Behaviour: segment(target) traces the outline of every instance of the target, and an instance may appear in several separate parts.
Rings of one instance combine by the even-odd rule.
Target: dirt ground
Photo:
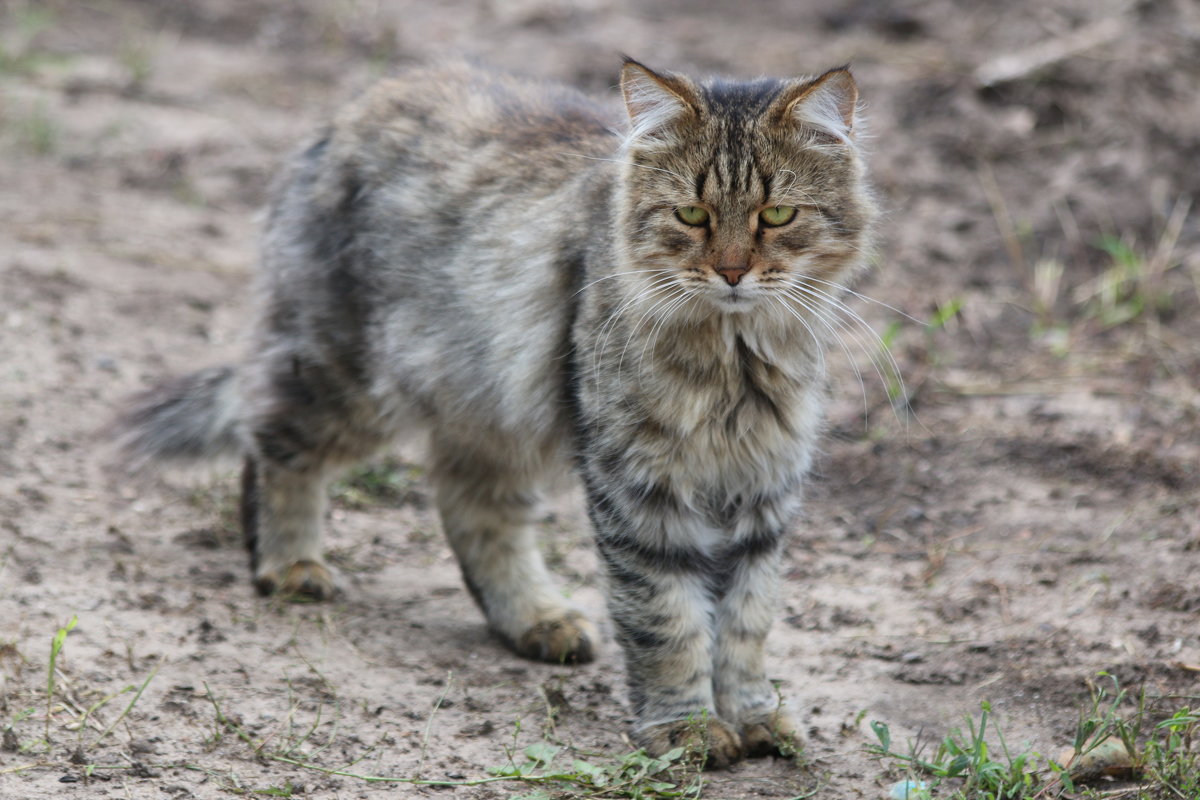
[[[488,635],[441,537],[418,470],[392,458],[340,488],[330,522],[330,556],[348,578],[347,596],[326,605],[286,605],[254,595],[234,519],[233,473],[127,483],[103,466],[95,433],[124,396],[164,376],[238,357],[263,200],[274,169],[320,120],[382,72],[455,51],[611,96],[622,51],[663,68],[742,75],[810,73],[851,62],[868,108],[872,172],[886,210],[878,264],[852,305],[883,338],[835,354],[836,400],[806,515],[789,545],[784,598],[769,646],[771,674],[810,737],[804,761],[757,760],[711,776],[705,798],[881,797],[894,776],[866,755],[871,720],[885,721],[896,738],[938,739],[990,700],[1011,744],[1052,754],[1070,743],[1079,707],[1103,670],[1131,689],[1197,706],[1200,669],[1200,396],[1200,235],[1190,203],[1200,192],[1200,7],[1191,0],[1021,0],[993,4],[927,0],[740,0],[457,0],[425,1],[0,1],[0,728],[0,797],[217,797],[245,792],[318,798],[397,796],[507,797],[529,788],[503,783],[437,788],[325,774],[313,766],[376,777],[475,782],[530,742],[560,742],[595,762],[629,751],[622,665],[609,628],[597,663],[571,669],[520,661]],[[597,619],[605,613],[585,520],[574,496],[547,506],[544,545],[564,585]],[[896,383],[870,366],[886,349],[899,363],[912,413],[893,411]],[[51,636],[77,617],[57,660],[56,691],[46,715]]]

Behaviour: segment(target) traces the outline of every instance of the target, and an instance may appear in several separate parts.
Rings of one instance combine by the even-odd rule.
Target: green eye
[[[702,226],[706,225],[709,219],[709,213],[706,209],[696,206],[679,206],[675,208],[675,216],[682,222],[690,226]]]
[[[768,227],[777,227],[785,225],[792,221],[796,215],[797,211],[796,207],[788,206],[777,206],[764,209],[760,212],[759,217],[762,224]]]

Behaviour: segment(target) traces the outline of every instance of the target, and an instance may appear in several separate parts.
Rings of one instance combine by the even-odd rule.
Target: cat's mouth
[[[761,298],[761,293],[753,287],[741,284],[736,285],[728,285],[713,287],[717,290],[710,293],[710,300],[719,309],[726,312],[741,313],[750,311],[758,302]]]

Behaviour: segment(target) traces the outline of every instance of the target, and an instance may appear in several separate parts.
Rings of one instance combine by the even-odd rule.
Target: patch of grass
[[[299,746],[311,738],[320,722],[319,717],[298,741],[289,739],[274,747],[267,747],[272,737],[257,739],[248,732],[236,715],[228,714],[220,700],[206,683],[206,694],[214,710],[218,727],[251,747],[257,760],[275,762],[330,776],[344,777],[370,784],[402,784],[437,787],[475,787],[496,784],[520,786],[512,800],[549,800],[553,798],[626,798],[636,800],[664,800],[668,798],[701,797],[703,782],[694,761],[689,761],[683,747],[659,757],[651,757],[641,749],[613,758],[543,741],[518,749],[515,744],[521,729],[518,722],[514,729],[513,746],[505,748],[506,763],[487,769],[488,776],[473,779],[449,780],[429,779],[417,776],[387,776],[355,772],[354,767],[374,754],[376,747],[369,747],[348,763],[338,767],[328,767],[316,762],[316,758],[329,744],[306,753]],[[246,789],[250,793],[281,797],[279,786],[266,789]]]
[[[2,28],[6,34],[0,42],[0,73],[28,74],[33,72],[45,62],[57,60],[55,56],[40,51],[36,46],[38,36],[55,25],[57,20],[53,9],[39,3],[27,3],[17,7],[11,13],[11,22],[6,20]]]
[[[1148,311],[1162,310],[1169,306],[1170,297],[1162,292],[1158,284],[1161,276],[1150,274],[1147,260],[1130,240],[1107,233],[1096,240],[1095,247],[1109,256],[1110,264],[1097,278],[1078,287],[1074,294],[1075,301],[1085,317],[1097,320],[1103,328],[1115,327],[1137,319]]]
[[[78,618],[74,616],[52,634],[41,688],[30,687],[12,696],[3,698],[5,708],[10,700],[18,700],[21,709],[4,724],[0,733],[0,749],[11,752],[48,755],[56,745],[68,745],[62,739],[62,731],[75,733],[73,764],[81,764],[86,771],[95,769],[95,765],[85,762],[85,751],[98,745],[114,732],[133,710],[158,671],[156,665],[140,684],[126,686],[120,690],[107,695],[96,689],[89,689],[79,684],[63,666],[62,657],[68,648],[71,633],[78,624]],[[133,694],[131,701],[106,725],[99,715],[111,702],[125,694]],[[52,765],[41,762],[6,768],[2,772],[15,772]],[[36,720],[40,711],[43,717],[39,731]],[[24,663],[14,647],[8,648]],[[88,731],[97,732],[94,737],[88,735]]]
[[[1054,759],[1031,750],[1012,750],[992,718],[992,705],[982,702],[980,716],[966,718],[966,729],[954,729],[944,737],[931,754],[926,755],[927,743],[910,744],[903,750],[895,748],[888,725],[878,721],[870,723],[879,743],[867,746],[870,754],[909,778],[909,796],[916,800],[1039,800],[1050,797],[1097,798],[1114,796],[1110,780],[1124,780],[1118,795],[1129,800],[1200,799],[1200,715],[1185,706],[1155,725],[1143,692],[1128,720],[1120,713],[1130,698],[1113,680],[1114,690],[1094,689],[1089,704],[1082,709],[1071,747]]]
[[[9,122],[15,132],[16,140],[22,149],[39,156],[49,156],[57,150],[60,137],[59,124],[50,114],[44,101],[38,101],[29,106],[25,110],[14,115]]]
[[[702,781],[687,764],[684,748],[677,748],[659,757],[651,757],[641,749],[616,758],[597,761],[575,757],[555,767],[560,755],[572,755],[569,749],[540,741],[525,748],[517,758],[511,757],[506,765],[489,769],[490,773],[532,786],[531,790],[513,796],[513,800],[548,800],[565,797],[610,798],[661,798],[700,797]]]
[[[1073,307],[1083,320],[1096,322],[1104,330],[1143,320],[1156,321],[1171,313],[1177,304],[1176,297],[1166,278],[1169,273],[1181,266],[1182,259],[1175,249],[1190,212],[1191,199],[1181,198],[1175,204],[1156,240],[1144,245],[1130,234],[1102,233],[1092,243],[1092,247],[1106,256],[1108,263],[1096,277],[1075,287],[1071,295]],[[1045,278],[1048,292],[1051,275]],[[1045,300],[1037,299],[1044,306]]]
[[[937,337],[956,332],[965,302],[957,296],[946,299],[935,301],[933,309],[925,321],[905,314],[906,320],[919,324],[922,338],[919,343],[903,335],[905,327],[901,320],[893,320],[884,330],[878,340],[881,356],[873,360],[882,366],[877,368],[884,383],[888,400],[894,410],[909,412],[929,375],[939,367],[945,358]],[[898,357],[893,354],[901,347],[912,365],[907,381],[901,374]]]
[[[154,51],[146,39],[129,36],[123,40],[116,53],[117,61],[125,71],[127,75],[126,92],[133,95],[140,93],[144,88],[152,73],[154,64]]]
[[[423,471],[419,466],[406,463],[395,457],[388,457],[379,462],[362,466],[352,471],[348,476],[334,484],[332,494],[335,501],[346,508],[362,510],[374,507],[398,507],[406,505],[422,506],[427,498],[419,487]]]

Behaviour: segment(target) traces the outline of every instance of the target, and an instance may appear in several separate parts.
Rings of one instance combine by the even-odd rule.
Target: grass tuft
[[[1012,750],[992,718],[992,705],[983,701],[979,717],[967,717],[965,730],[955,729],[945,736],[931,755],[925,756],[927,743],[916,743],[897,750],[887,723],[872,721],[871,726],[878,742],[867,747],[871,755],[910,778],[914,798],[949,800],[1040,800],[1053,797],[1087,798],[1120,797],[1126,800],[1200,799],[1200,715],[1185,706],[1157,724],[1151,724],[1152,713],[1143,692],[1128,719],[1121,713],[1131,700],[1112,676],[1100,673],[1113,681],[1113,689],[1094,688],[1088,703],[1081,710],[1071,747],[1054,759],[1032,750]],[[1113,780],[1123,781],[1114,795]],[[928,785],[916,777],[930,778]]]

